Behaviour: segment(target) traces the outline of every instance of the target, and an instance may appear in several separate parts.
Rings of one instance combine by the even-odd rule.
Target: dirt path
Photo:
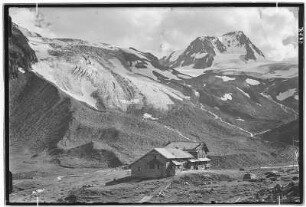
[[[160,194],[168,188],[171,184],[173,180],[173,178],[171,178],[171,179],[167,181],[167,182],[163,184],[155,190],[149,195],[148,196],[144,196],[139,202],[140,203],[144,203],[150,201],[153,197],[154,196],[158,195]]]

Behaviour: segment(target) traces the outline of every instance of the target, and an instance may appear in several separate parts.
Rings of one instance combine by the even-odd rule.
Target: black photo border
[[[299,40],[298,44],[299,66],[298,78],[299,84],[299,157],[299,175],[300,183],[299,187],[300,193],[300,203],[295,204],[304,204],[304,190],[303,188],[304,184],[303,167],[304,161],[303,157],[304,153],[303,148],[303,141],[304,133],[303,126],[304,122],[303,117],[304,102],[303,98],[304,90],[304,31],[304,2],[289,2],[283,3],[279,2],[259,3],[206,3],[194,2],[186,3],[170,2],[166,3],[158,2],[138,3],[140,2],[131,2],[129,3],[38,3],[38,6],[42,8],[49,8],[53,7],[70,8],[102,7],[107,8],[111,7],[116,8],[128,7],[132,8],[141,7],[191,7],[189,8],[196,7],[234,7],[238,8],[251,7],[295,7],[299,9],[298,14],[298,18]],[[37,4],[29,3],[8,3],[3,5],[3,23],[4,27],[3,30],[4,40],[3,38],[4,51],[3,55],[4,59],[3,69],[4,75],[4,96],[5,100],[4,115],[4,141],[3,139],[4,147],[4,164],[5,186],[4,194],[5,201],[4,205],[10,205],[27,206],[36,205],[36,203],[32,203],[10,202],[8,189],[9,185],[8,179],[9,169],[9,97],[9,84],[8,41],[9,37],[8,24],[9,8],[35,8]],[[179,203],[175,204],[155,203],[142,204],[144,203],[77,203],[73,204],[65,203],[39,203],[39,205],[88,205],[92,206],[101,205],[163,205],[206,205],[204,204]],[[219,203],[217,205],[221,204],[232,205],[260,204],[271,205],[267,203],[235,203],[231,204]]]

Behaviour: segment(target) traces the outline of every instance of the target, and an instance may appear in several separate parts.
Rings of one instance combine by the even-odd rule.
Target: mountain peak
[[[229,32],[225,34],[222,35],[224,36],[246,36],[244,32],[240,30],[239,31],[235,31]]]
[[[264,58],[263,54],[251,41],[245,34],[244,32],[239,30],[240,31],[233,31],[225,34],[220,37],[205,35],[198,37],[190,43],[190,45],[182,52],[178,55],[172,55],[172,53],[167,57],[163,58],[163,62],[165,62],[165,65],[173,67],[182,67],[189,66],[195,68],[204,68],[209,67],[214,63],[215,58],[221,55],[223,58],[221,59],[227,60],[231,62],[241,62],[245,63],[250,60],[255,61]]]
[[[258,49],[244,33],[243,31],[234,31],[224,34],[222,37],[222,41],[223,43],[226,47],[228,52],[235,53],[245,53],[244,58],[246,61],[251,60],[255,60],[259,59],[264,58],[264,55],[262,51]]]
[[[203,35],[199,37],[196,39],[205,40],[210,40],[217,39],[217,37],[213,36]]]

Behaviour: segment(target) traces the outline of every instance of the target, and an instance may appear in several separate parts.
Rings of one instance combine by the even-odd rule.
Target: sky
[[[175,50],[180,50],[184,49],[195,39],[200,36],[206,35],[213,36],[219,36],[232,31],[243,31],[258,48],[262,50],[267,59],[278,61],[297,58],[298,14],[297,8],[274,7],[266,8],[253,7],[239,8],[230,7],[189,8],[155,8],[153,7],[141,8],[41,8],[38,7],[39,10],[26,8],[10,8],[9,13],[15,23],[39,34],[46,37],[55,38],[74,38],[81,39],[93,42],[101,42],[123,47],[132,47],[145,52],[151,52],[159,58]]]

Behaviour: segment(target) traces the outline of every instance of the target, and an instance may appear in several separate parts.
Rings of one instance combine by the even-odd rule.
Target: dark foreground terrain
[[[81,168],[75,169],[63,168],[53,164],[40,163],[32,164],[32,168],[27,168],[25,163],[22,170],[13,174],[13,191],[9,198],[11,203],[53,203],[279,203],[295,203],[300,202],[299,191],[299,173],[297,167],[293,168],[288,166],[271,168],[237,169],[214,169],[203,171],[184,171],[180,174],[176,176],[167,178],[147,180],[134,179],[130,178],[130,170],[120,168],[106,169],[100,170],[96,168]],[[244,181],[243,176],[248,173],[256,174],[256,178],[249,181]]]

